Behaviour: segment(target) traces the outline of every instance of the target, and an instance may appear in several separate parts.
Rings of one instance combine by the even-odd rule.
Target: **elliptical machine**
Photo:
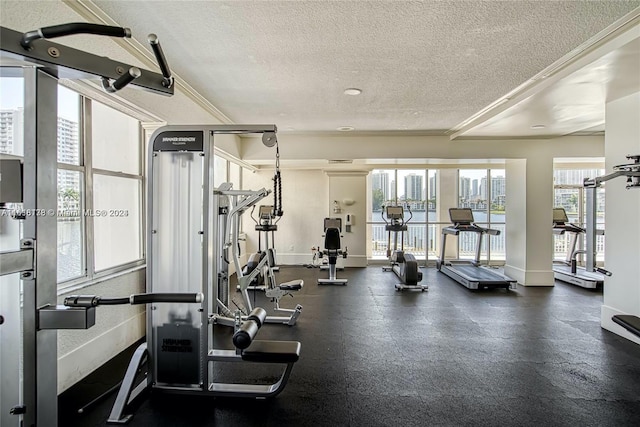
[[[405,289],[418,290],[424,291],[428,289],[427,285],[418,284],[422,279],[422,272],[419,271],[417,261],[413,255],[404,252],[404,234],[408,229],[408,224],[412,217],[411,209],[407,206],[410,215],[407,221],[404,220],[404,208],[401,206],[390,205],[383,208],[381,214],[382,218],[385,223],[385,229],[388,233],[387,252],[387,256],[390,262],[390,266],[384,266],[382,271],[393,271],[402,282],[395,285],[396,290],[400,291]],[[400,249],[398,249],[398,233],[401,237],[401,244]],[[393,233],[393,251],[391,248],[391,236]]]
[[[258,251],[250,255],[248,260],[242,271],[243,275],[249,275],[259,264],[262,259],[270,252],[273,259],[271,269],[272,272],[277,272],[279,269],[276,264],[276,257],[274,234],[277,229],[277,223],[280,218],[273,220],[275,217],[273,205],[260,205],[258,217],[259,221],[254,217],[253,213],[255,209],[255,204],[252,208],[250,216],[255,223],[255,230],[259,232],[258,237]],[[265,272],[262,271],[257,274],[247,289],[265,291]],[[263,232],[265,236],[265,251],[262,250],[262,236]]]

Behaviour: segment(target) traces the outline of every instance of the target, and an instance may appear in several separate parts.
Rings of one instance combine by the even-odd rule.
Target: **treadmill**
[[[442,240],[440,257],[437,263],[438,270],[468,288],[473,290],[487,288],[497,288],[516,289],[517,281],[486,266],[480,265],[480,257],[482,241],[484,235],[500,235],[499,230],[480,227],[474,223],[473,213],[470,208],[449,208],[449,215],[453,226],[444,227],[442,231]],[[459,236],[463,232],[469,232],[478,233],[478,241],[475,252],[475,258],[472,260],[455,259],[451,260],[445,260],[445,254],[447,235]]]
[[[564,208],[553,208],[553,233],[556,235],[570,234],[570,239],[566,257],[564,261],[554,260],[553,265],[554,277],[558,280],[591,289],[595,289],[602,286],[606,275],[596,271],[588,271],[583,267],[577,266],[577,256],[581,254],[588,254],[588,251],[580,250],[576,250],[578,236],[586,233],[586,229],[580,227],[574,224],[570,223],[568,217]],[[597,230],[596,234],[604,234],[603,230]],[[605,271],[601,269],[596,270]]]

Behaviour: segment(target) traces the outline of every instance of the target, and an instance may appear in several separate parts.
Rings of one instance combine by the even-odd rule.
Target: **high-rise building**
[[[436,198],[437,196],[436,186],[437,184],[436,177],[435,175],[429,178],[429,186],[428,184],[429,192],[428,197],[431,198]]]
[[[478,181],[479,180],[475,179],[471,182],[471,191],[470,196],[472,197],[476,197],[480,195]]]
[[[391,180],[390,183],[390,191],[389,198],[384,200],[396,200],[396,182],[395,180]]]
[[[11,154],[22,156],[23,154],[23,138],[24,116],[24,112],[22,108],[18,109],[10,109],[0,110],[0,153]]]
[[[504,200],[506,193],[506,180],[504,176],[497,176],[491,178],[491,199],[493,203],[497,200]]]
[[[78,123],[58,116],[58,125],[57,129],[58,139],[58,162],[79,165],[79,148]],[[59,203],[68,209],[75,209],[79,208],[79,200],[74,200],[69,196],[71,192],[75,192],[80,193],[80,172],[58,169],[58,191]]]
[[[423,200],[423,176],[417,174],[411,173],[404,177],[405,193],[405,200]]]
[[[463,201],[468,201],[472,194],[471,193],[471,181],[469,177],[460,177],[459,184],[460,185],[459,192],[459,198]]]
[[[374,191],[378,189],[382,191],[383,196],[383,200],[389,200],[389,174],[386,172],[373,172],[372,175],[372,190]]]

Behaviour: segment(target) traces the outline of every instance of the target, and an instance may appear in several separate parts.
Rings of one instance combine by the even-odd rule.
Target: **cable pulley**
[[[273,192],[274,196],[274,208],[273,215],[278,218],[283,216],[282,203],[282,179],[280,169],[280,160],[279,147],[276,141],[276,153],[275,172],[273,180],[274,184],[274,188]]]

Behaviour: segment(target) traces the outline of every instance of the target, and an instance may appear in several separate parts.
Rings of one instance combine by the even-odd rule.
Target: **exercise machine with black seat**
[[[83,79],[97,81],[109,95],[124,88],[140,88],[156,94],[173,96],[175,84],[157,36],[150,33],[147,38],[160,72],[148,70],[52,41],[59,37],[73,37],[80,34],[102,37],[131,38],[133,33],[127,28],[81,22],[42,27],[25,33],[0,26],[0,58],[3,76],[20,77],[23,83],[24,107],[20,126],[24,125],[23,155],[7,167],[3,158],[0,202],[17,203],[16,210],[23,212],[53,212],[39,215],[17,214],[11,220],[19,221],[19,235],[10,243],[11,250],[0,252],[0,276],[14,275],[15,279],[4,277],[10,285],[4,286],[0,303],[0,323],[3,331],[0,352],[2,379],[0,383],[0,425],[53,426],[58,425],[58,329],[88,329],[95,321],[95,307],[71,307],[57,304],[59,288],[56,255],[58,246],[57,189],[56,172],[57,168],[56,135],[59,120],[57,103],[60,79]],[[13,190],[20,189],[19,199],[11,197],[4,201],[6,184],[10,184],[9,173],[14,170]],[[3,224],[2,239],[12,240]],[[29,7],[25,4],[25,13],[29,13]]]
[[[275,261],[275,252],[271,247],[259,256],[255,266],[248,272],[241,267],[239,255],[239,241],[240,219],[242,214],[269,194],[268,190],[264,189],[256,190],[232,190],[232,183],[222,183],[213,193],[213,211],[219,213],[216,221],[218,225],[217,242],[216,246],[220,248],[219,254],[215,260],[217,266],[220,294],[218,298],[219,309],[229,317],[234,311],[229,305],[234,302],[226,291],[229,287],[230,277],[230,262],[234,265],[238,282],[237,288],[241,294],[242,300],[242,307],[235,305],[246,314],[254,308],[248,292],[257,275],[264,276],[264,286],[265,296],[273,302],[275,311],[287,313],[287,316],[280,316],[268,315],[265,321],[269,323],[277,323],[291,326],[295,325],[303,307],[299,303],[292,309],[281,307],[280,300],[285,296],[290,296],[301,289],[304,283],[302,279],[298,279],[278,284],[272,266]]]
[[[404,251],[404,234],[408,229],[408,224],[412,217],[411,209],[407,206],[409,213],[409,217],[405,222],[404,215],[404,210],[403,206],[388,205],[382,209],[381,215],[385,225],[385,229],[388,233],[387,250],[387,256],[391,265],[383,267],[383,271],[393,271],[402,282],[395,285],[395,290],[427,290],[429,286],[419,283],[422,279],[423,275],[418,266],[415,256]],[[400,249],[398,249],[398,235],[400,235]],[[391,247],[392,234],[393,236],[393,250]]]
[[[592,251],[576,249],[579,237],[587,233],[586,229],[569,222],[568,217],[564,208],[553,208],[553,233],[556,235],[570,235],[566,257],[564,261],[554,260],[553,264],[554,278],[559,280],[586,288],[593,289],[603,286],[605,276],[611,276],[610,272],[606,270],[595,266],[595,262],[589,259],[587,263],[594,265],[594,271],[589,271],[584,267],[578,266],[578,256],[584,254],[588,259],[596,254]],[[597,234],[604,235],[604,230],[596,230]]]
[[[449,208],[450,220],[454,225],[442,228],[442,240],[440,256],[437,265],[438,270],[469,289],[495,288],[516,289],[517,281],[503,274],[480,263],[483,235],[500,235],[500,230],[485,228],[475,224],[472,210],[468,208]],[[447,235],[458,236],[464,232],[477,233],[477,241],[474,258],[470,260],[462,259],[445,259]]]
[[[158,393],[175,393],[208,396],[263,398],[273,397],[282,391],[300,354],[300,343],[296,341],[252,341],[258,330],[269,319],[263,309],[254,308],[249,312],[225,307],[222,302],[229,289],[225,272],[220,270],[220,266],[228,263],[228,250],[231,245],[237,247],[238,221],[239,211],[269,193],[264,189],[257,192],[237,192],[238,203],[227,203],[230,194],[220,194],[220,188],[212,188],[216,136],[220,134],[261,134],[264,145],[271,147],[277,144],[275,125],[186,125],[162,127],[155,131],[149,142],[147,196],[147,289],[157,293],[202,293],[202,304],[173,304],[153,305],[147,309],[147,342],[139,347],[132,358],[109,419],[108,423],[126,423],[129,418],[129,403],[147,388]],[[256,374],[255,382],[232,383],[219,381],[219,362],[254,362],[286,365],[283,375],[272,384],[262,384]],[[233,343],[237,350],[219,349],[220,326],[234,328]],[[135,374],[146,359],[148,375],[136,384]],[[236,237],[230,241],[225,237],[230,233]]]
[[[348,254],[348,250],[346,246],[343,251],[341,244],[341,238],[342,222],[341,218],[324,218],[324,230],[325,234],[324,247],[319,253],[319,257],[328,256],[328,278],[318,278],[318,285],[346,285],[349,280],[337,278],[336,271],[337,270],[336,266],[338,257],[347,258]]]

